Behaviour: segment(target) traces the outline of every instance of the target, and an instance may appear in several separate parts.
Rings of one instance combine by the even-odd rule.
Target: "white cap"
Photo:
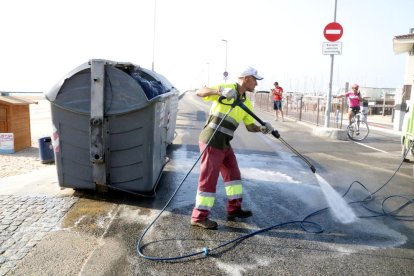
[[[260,76],[256,73],[258,73],[257,70],[249,66],[250,67],[245,68],[239,75],[239,77],[253,76],[254,78],[258,80],[262,80],[264,78]]]

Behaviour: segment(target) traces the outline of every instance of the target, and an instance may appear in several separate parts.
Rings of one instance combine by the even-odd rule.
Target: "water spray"
[[[316,171],[315,167],[301,154],[294,148],[283,139],[282,138],[277,130],[274,130],[270,133],[289,149],[307,164],[313,173],[317,172]],[[233,108],[237,106],[238,106],[244,110],[244,111],[250,115],[258,122],[263,126],[265,126],[265,122],[263,121],[257,116],[247,107],[244,105],[241,99],[237,99],[231,104],[224,103],[223,100],[226,99],[224,96],[219,96],[219,101],[221,104],[228,105],[232,106]]]

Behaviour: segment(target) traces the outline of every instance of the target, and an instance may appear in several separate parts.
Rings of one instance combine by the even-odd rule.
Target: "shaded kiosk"
[[[3,145],[0,148],[0,153],[13,153],[31,147],[30,109],[29,105],[38,102],[12,96],[0,96],[0,132]]]
[[[153,194],[167,159],[166,150],[174,138],[178,101],[178,92],[169,81],[159,74],[130,63],[123,63],[104,60],[91,60],[76,68],[66,76],[47,93],[46,97],[51,103],[51,112],[54,131],[52,141],[60,186],[78,189],[92,189],[105,192],[109,188],[141,194]]]

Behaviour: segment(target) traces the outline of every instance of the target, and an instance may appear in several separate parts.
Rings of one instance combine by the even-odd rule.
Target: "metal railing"
[[[304,96],[300,94],[292,94],[283,98],[282,109],[285,117],[288,117],[296,120],[310,123],[319,126],[323,126],[325,123],[326,99],[325,97],[315,96]],[[263,91],[254,93],[248,92],[247,94],[251,100],[255,108],[268,112],[274,113],[273,106],[273,97],[269,92]],[[344,118],[344,113],[346,113],[346,108],[344,99],[332,99],[331,103],[330,124],[328,126],[341,129],[343,125],[342,122]]]

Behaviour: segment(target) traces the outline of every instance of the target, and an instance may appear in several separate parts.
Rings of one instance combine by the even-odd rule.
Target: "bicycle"
[[[363,112],[359,111],[358,113],[354,114],[353,118],[351,119],[351,123],[347,128],[347,133],[349,138],[354,141],[361,141],[365,139],[368,135],[369,133],[369,129],[365,112]]]

